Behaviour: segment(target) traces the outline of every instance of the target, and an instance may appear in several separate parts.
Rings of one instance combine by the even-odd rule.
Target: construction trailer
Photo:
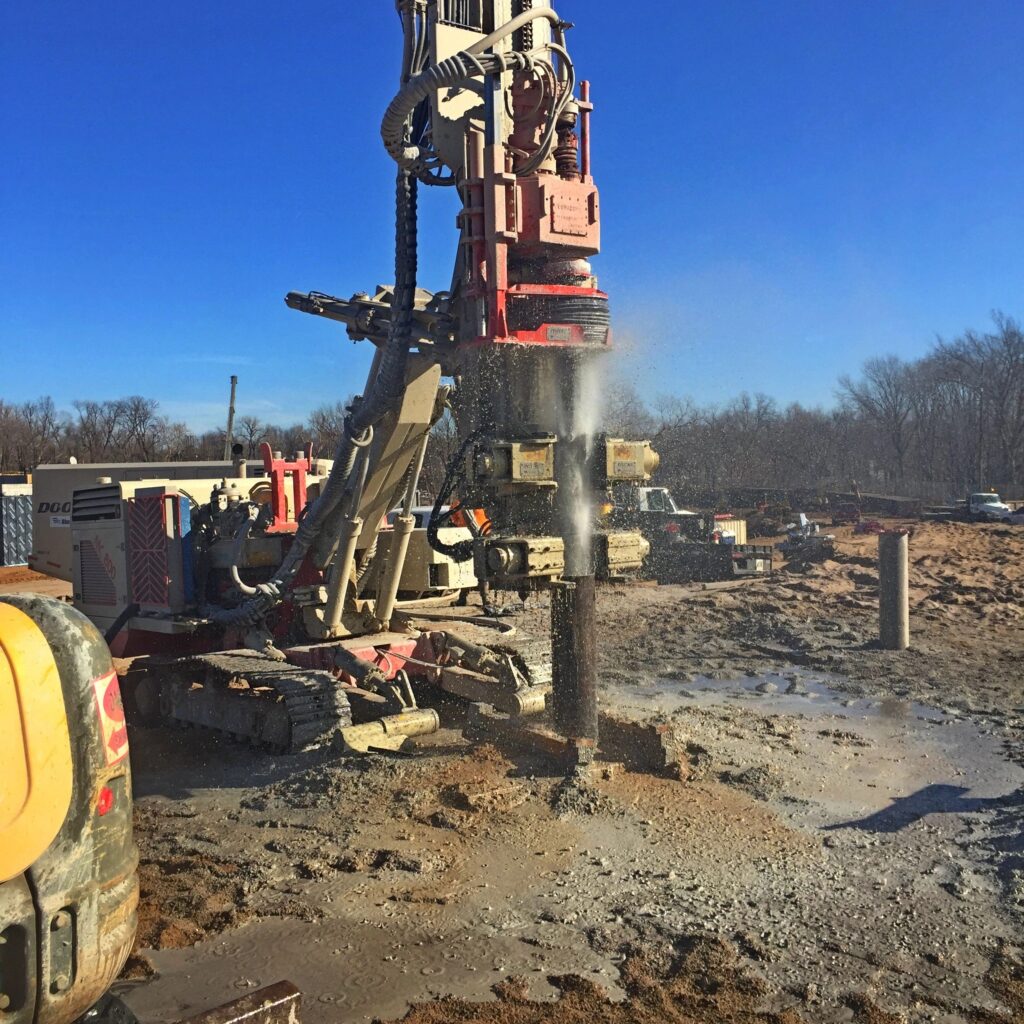
[[[211,481],[246,474],[244,463],[216,462],[92,463],[42,464],[33,472],[32,547],[28,563],[33,570],[70,582],[73,578],[72,538],[71,519],[74,490],[127,482],[173,480]]]

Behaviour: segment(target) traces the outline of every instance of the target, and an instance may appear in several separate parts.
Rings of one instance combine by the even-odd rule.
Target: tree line
[[[842,376],[836,384],[836,402],[828,409],[794,403],[782,407],[769,396],[742,394],[724,405],[710,406],[671,396],[647,402],[630,386],[614,388],[607,396],[605,424],[619,436],[651,437],[662,458],[659,478],[684,496],[700,496],[710,501],[714,495],[738,488],[882,491],[941,501],[973,489],[999,486],[1018,495],[1024,491],[1024,335],[1017,321],[996,311],[990,331],[969,330],[952,340],[937,339],[922,358],[908,361],[892,355],[867,360],[858,376]]]
[[[50,396],[16,405],[0,399],[0,473],[21,474],[40,464],[68,462],[71,457],[82,463],[173,461],[216,461],[224,458],[226,428],[195,433],[186,423],[172,421],[160,414],[157,400],[136,395],[118,399],[74,401],[70,411],[59,411]],[[287,426],[274,425],[250,414],[236,418],[232,439],[242,445],[244,458],[258,461],[264,440],[290,456],[312,442],[317,453],[332,453],[342,425],[346,403],[338,402],[318,407],[307,420]]]
[[[996,486],[1020,490],[1024,480],[1024,333],[1016,320],[997,312],[988,331],[969,330],[950,340],[937,339],[923,358],[907,361],[892,355],[867,360],[858,375],[839,378],[832,407],[782,406],[769,396],[745,393],[722,405],[701,404],[679,396],[642,397],[632,385],[617,383],[603,391],[604,429],[614,436],[651,438],[663,459],[658,477],[683,497],[720,495],[731,488],[877,490],[943,500],[972,488]],[[49,397],[16,405],[0,400],[0,472],[19,473],[46,462],[100,462],[222,459],[226,431],[195,432],[160,415],[157,401],[139,396],[113,400],[80,400],[61,412]],[[258,459],[262,441],[290,455],[312,441],[317,452],[330,456],[340,434],[347,401],[318,407],[307,420],[282,427],[245,414],[235,420],[234,438],[249,459]],[[452,422],[447,418],[438,425],[422,483],[428,492],[439,485],[446,457],[457,448]]]

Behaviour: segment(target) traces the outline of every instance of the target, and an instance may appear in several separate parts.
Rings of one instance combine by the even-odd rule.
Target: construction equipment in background
[[[647,442],[597,437],[600,363],[610,344],[609,309],[589,261],[600,247],[600,203],[590,166],[590,83],[578,83],[564,21],[545,0],[397,0],[404,35],[399,90],[384,114],[380,135],[396,166],[395,285],[343,300],[317,292],[288,294],[288,306],[344,323],[353,339],[369,339],[377,349],[364,392],[349,408],[333,460],[317,465],[308,450],[288,457],[266,451],[259,481],[235,470],[216,480],[111,481],[76,489],[70,500],[77,603],[106,626],[117,653],[146,653],[126,679],[142,711],[215,728],[276,748],[294,750],[376,721],[391,742],[422,731],[438,718],[420,703],[439,689],[515,716],[543,711],[553,693],[554,724],[578,755],[596,742],[595,579],[638,569],[649,547],[638,531],[608,530],[595,525],[598,495],[617,483],[645,484],[658,461]],[[543,588],[554,592],[550,642],[513,636],[489,623],[400,605],[407,565],[438,566],[408,555],[416,547],[414,506],[430,429],[448,409],[461,434],[425,528],[425,542],[450,566],[468,563],[481,586],[524,594]],[[459,245],[450,288],[434,294],[417,287],[417,211],[420,186],[453,187],[461,200]],[[468,536],[450,534],[444,509],[486,509],[488,529],[467,518]],[[348,731],[353,748],[366,738]],[[397,504],[389,531],[380,528]]]
[[[260,467],[238,458],[227,475],[174,478],[119,479],[118,466],[101,466],[103,474],[89,487],[79,486],[82,466],[48,467],[44,480],[50,503],[68,508],[67,525],[58,541],[48,542],[47,561],[51,574],[73,583],[74,602],[104,631],[109,630],[125,606],[145,605],[137,630],[132,631],[133,618],[115,640],[116,654],[125,655],[153,650],[155,640],[146,634],[162,628],[178,636],[191,630],[159,625],[164,611],[181,611],[196,604],[198,594],[233,586],[230,571],[235,530],[245,517],[238,514],[242,504],[251,513],[272,517],[278,501],[279,528],[259,540],[250,536],[238,568],[244,580],[257,579],[282,558],[304,504],[315,498],[333,463],[298,452],[294,459],[307,464],[297,499],[290,472],[275,476],[266,469],[281,457],[264,445]],[[461,591],[477,585],[470,558],[458,562],[434,552],[426,541],[426,520],[430,510],[413,509],[415,523],[398,591],[400,597],[456,598]],[[391,510],[377,526],[387,540],[402,509]],[[442,530],[454,542],[471,537],[466,527]],[[178,508],[158,496],[178,496]],[[43,553],[37,548],[37,565]]]
[[[220,479],[240,475],[245,476],[244,462],[227,461],[81,464],[76,462],[37,465],[32,478],[32,549],[28,559],[29,567],[35,571],[69,582],[73,580],[74,566],[71,515],[75,489],[91,489],[99,483],[106,487],[122,482],[190,480],[203,482],[194,485],[203,491]]]
[[[786,525],[786,540],[777,545],[779,551],[783,553],[791,563],[801,562],[806,563],[822,561],[831,558],[835,555],[835,535],[822,533],[819,523],[810,520],[802,511],[795,521]]]
[[[62,601],[30,594],[0,597],[0,841],[0,1019],[6,1024],[68,1024],[84,1017],[91,1024],[138,1024],[129,1010],[107,991],[129,955],[135,938],[139,892],[138,853],[132,837],[132,794],[127,731],[118,682],[107,647],[93,623]],[[294,1024],[299,992],[286,981],[215,1011],[221,1024],[247,1019],[255,1006],[263,1008],[265,1024]]]
[[[994,522],[1003,521],[1010,517],[1011,511],[1010,507],[1001,499],[999,494],[992,492],[975,492],[968,495],[962,506],[967,520],[974,522]]]
[[[846,525],[855,526],[861,522],[862,514],[860,506],[857,504],[849,502],[840,503],[833,507],[831,517],[831,526],[836,527]]]
[[[618,528],[638,530],[650,544],[651,551],[644,567],[645,573],[662,583],[721,581],[771,575],[773,565],[773,550],[771,545],[746,544],[746,520],[729,515],[679,509],[667,487],[624,485],[613,489],[614,501],[608,512],[609,520]]]
[[[995,491],[977,491],[969,494],[952,505],[927,506],[923,511],[922,518],[933,521],[992,522],[1020,522],[1014,511]]]
[[[455,597],[457,603],[464,604],[467,594],[479,586],[471,556],[459,561],[440,552],[429,544],[427,530],[432,512],[432,506],[418,506],[410,510],[415,524],[409,536],[409,545],[399,586],[398,597],[401,602],[420,602],[429,598]],[[476,531],[489,529],[489,522],[482,510],[473,510],[445,507],[441,511],[446,523],[439,531],[448,545],[471,541]],[[393,529],[404,510],[396,508],[387,516],[387,525],[381,528],[382,535]]]

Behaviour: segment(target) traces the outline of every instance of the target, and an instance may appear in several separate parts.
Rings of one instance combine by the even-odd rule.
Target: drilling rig
[[[422,706],[424,690],[434,686],[513,716],[549,709],[556,729],[580,753],[597,742],[594,581],[638,568],[649,548],[639,533],[597,529],[594,497],[617,483],[646,483],[658,462],[648,442],[605,437],[597,432],[601,368],[611,343],[608,296],[600,290],[590,262],[600,249],[600,205],[590,160],[592,106],[588,81],[578,81],[567,38],[572,27],[544,0],[397,0],[403,40],[399,87],[381,122],[381,139],[396,165],[395,284],[343,300],[321,292],[288,293],[289,307],[344,323],[350,336],[376,346],[366,388],[349,408],[333,460],[315,464],[309,452],[288,460],[266,452],[263,479],[273,500],[253,501],[253,480],[239,469],[196,497],[209,483],[170,481],[75,490],[71,517],[77,557],[92,551],[90,565],[76,574],[76,599],[86,605],[105,568],[95,540],[97,528],[119,530],[125,582],[108,606],[124,605],[109,631],[122,651],[190,651],[187,657],[144,659],[138,697],[168,716],[293,749],[340,730],[364,749],[437,727],[437,712]],[[450,621],[398,600],[415,524],[412,509],[431,428],[448,409],[460,435],[424,532],[429,549],[452,565],[471,564],[476,579],[494,590],[551,593],[550,661],[522,639],[490,642],[480,622]],[[417,205],[425,187],[453,188],[459,197],[459,247],[449,289],[432,294],[417,279]],[[449,516],[456,510],[486,509],[487,527],[455,538]],[[386,533],[380,524],[397,503],[401,509]]]

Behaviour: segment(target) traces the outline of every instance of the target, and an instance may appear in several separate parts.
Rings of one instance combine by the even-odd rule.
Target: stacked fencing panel
[[[0,566],[13,566],[26,564],[32,549],[32,494],[22,494],[0,493]]]

